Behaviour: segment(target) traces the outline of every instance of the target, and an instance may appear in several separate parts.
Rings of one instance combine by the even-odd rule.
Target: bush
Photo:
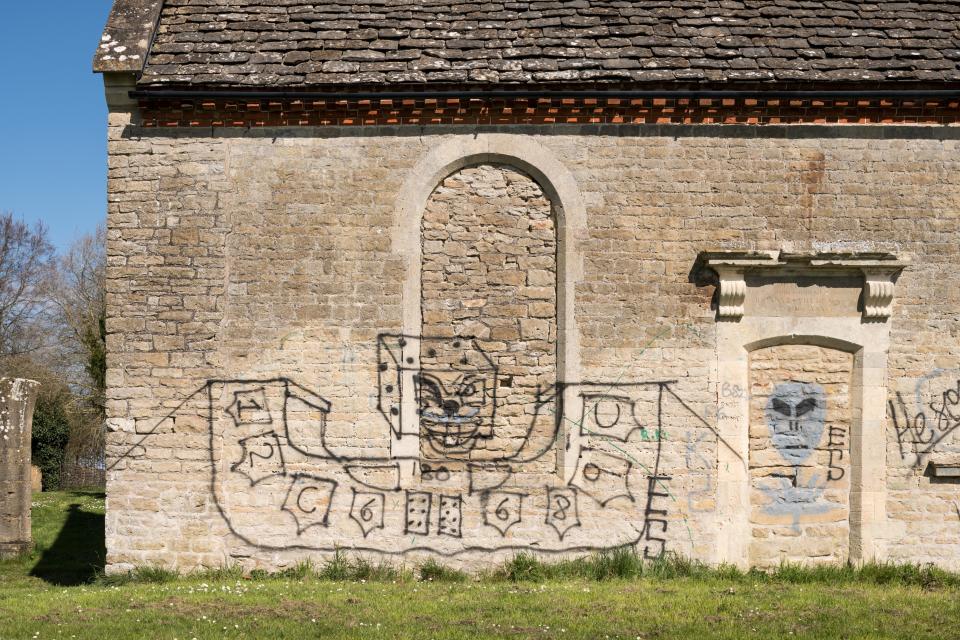
[[[71,422],[67,400],[63,394],[49,394],[41,392],[37,400],[33,418],[31,451],[33,464],[39,467],[42,473],[43,491],[57,490],[61,488],[61,474],[66,446],[69,440]]]

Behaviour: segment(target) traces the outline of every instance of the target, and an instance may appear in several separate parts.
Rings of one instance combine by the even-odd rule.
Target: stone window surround
[[[421,219],[429,197],[444,179],[463,168],[483,164],[502,164],[522,171],[536,181],[552,204],[556,216],[557,250],[557,381],[578,381],[581,373],[579,331],[576,325],[573,294],[583,274],[582,257],[576,245],[585,234],[586,222],[585,204],[572,174],[549,150],[528,137],[514,134],[447,135],[409,171],[396,202],[396,225],[391,231],[393,251],[404,258],[405,268],[402,293],[402,334],[418,336],[422,334],[421,300]],[[410,482],[414,474],[414,458],[420,453],[419,428],[407,430],[391,441],[391,455],[407,458],[401,461],[401,485]],[[406,400],[401,407],[402,425],[418,425],[415,403]],[[575,470],[575,464],[566,464],[563,447],[558,448],[559,471],[568,481]],[[572,389],[564,389],[564,406],[573,407],[580,399]],[[577,430],[569,430],[570,439],[578,439]],[[571,450],[576,450],[580,443],[571,441]],[[414,394],[403,394],[409,399]]]
[[[851,473],[850,518],[850,561],[883,561],[888,553],[884,535],[886,524],[886,388],[890,317],[896,277],[906,264],[890,254],[852,253],[792,254],[778,251],[764,252],[702,252],[697,261],[718,274],[717,355],[710,378],[716,381],[719,440],[726,445],[718,449],[718,486],[717,509],[724,517],[718,521],[718,543],[713,560],[747,567],[750,540],[749,393],[736,397],[724,397],[720,390],[734,387],[749,390],[749,356],[754,350],[784,344],[809,344],[852,353],[854,359],[851,386],[852,421],[850,439]],[[758,272],[764,275],[823,277],[861,273],[864,277],[862,318],[852,314],[840,317],[744,316],[744,301],[749,293],[744,275]]]

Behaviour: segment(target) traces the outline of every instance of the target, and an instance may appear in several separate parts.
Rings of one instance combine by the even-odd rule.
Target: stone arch
[[[394,252],[404,258],[405,270],[402,293],[402,334],[413,336],[422,336],[423,323],[421,310],[422,288],[422,260],[421,229],[423,212],[431,195],[444,179],[465,168],[481,165],[498,165],[514,169],[534,180],[550,201],[554,215],[556,238],[556,381],[578,380],[580,376],[579,332],[576,325],[574,310],[574,291],[582,276],[582,266],[576,242],[584,234],[586,214],[583,201],[572,174],[550,151],[527,137],[507,134],[481,134],[477,135],[447,137],[427,153],[409,172],[397,200],[396,226],[392,231]],[[394,443],[394,451],[413,456],[419,447],[407,434]],[[410,405],[401,408],[406,425],[418,422]],[[558,467],[564,469],[564,462],[557,458]]]
[[[739,322],[718,322],[716,376],[718,400],[718,430],[725,441],[733,444],[732,449],[719,451],[718,482],[729,488],[724,496],[731,519],[720,527],[719,561],[733,562],[745,567],[749,564],[751,532],[750,519],[750,410],[748,392],[725,398],[723,389],[750,389],[750,356],[762,349],[796,346],[819,347],[849,354],[852,365],[850,388],[850,415],[847,448],[849,455],[849,559],[854,561],[885,560],[886,553],[883,527],[885,523],[885,475],[886,365],[889,336],[889,324],[864,322],[859,316],[829,317],[745,316]]]
[[[536,180],[510,165],[484,163],[464,167],[444,178],[427,201],[421,220],[421,289],[422,335],[419,344],[419,373],[413,378],[420,418],[421,452],[424,459],[466,458],[474,461],[496,459],[515,453],[515,445],[529,434],[549,434],[554,426],[555,400],[545,400],[542,391],[554,388],[557,381],[557,252],[555,207]]]
[[[749,351],[748,402],[750,526],[749,562],[751,566],[772,567],[784,563],[843,562],[849,559],[850,539],[851,438],[854,420],[854,353],[849,349],[837,349],[828,341],[771,340]]]
[[[576,243],[582,237],[586,224],[585,206],[573,175],[549,150],[528,137],[509,134],[481,134],[446,138],[422,158],[408,174],[397,200],[397,227],[393,229],[394,251],[405,259],[405,275],[402,296],[402,333],[410,335],[420,335],[422,324],[420,307],[421,271],[420,227],[423,211],[429,197],[444,178],[465,167],[481,164],[497,164],[515,167],[537,182],[554,205],[557,233],[557,270],[558,374],[564,381],[577,380],[580,376],[579,334],[576,325],[574,307],[574,290],[582,275],[582,262]]]
[[[863,345],[845,339],[832,336],[816,334],[804,335],[790,334],[788,335],[778,335],[766,337],[745,344],[744,349],[747,353],[766,348],[788,345],[812,345],[849,353],[854,355],[863,349]]]

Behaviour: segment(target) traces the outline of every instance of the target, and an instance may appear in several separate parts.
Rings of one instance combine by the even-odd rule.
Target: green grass
[[[103,529],[104,517],[104,493],[92,491],[65,491],[33,494],[32,521],[34,548],[31,553],[16,559],[0,561],[0,590],[12,585],[41,584],[69,586],[87,583],[94,579],[104,566],[105,553]]]
[[[37,494],[34,504],[35,551],[21,558],[0,562],[0,638],[283,638],[446,638],[457,639],[504,638],[784,638],[956,638],[960,621],[960,576],[927,567],[887,565],[813,567],[784,566],[769,573],[710,567],[678,557],[646,563],[629,548],[550,564],[524,553],[476,578],[432,560],[410,567],[370,562],[341,551],[323,564],[300,563],[280,573],[256,572],[248,576],[235,566],[182,575],[157,567],[142,567],[128,575],[103,576],[103,494],[79,492]]]
[[[418,567],[418,576],[421,581],[435,582],[451,582],[458,583],[467,581],[469,576],[465,573],[448,567],[431,558]]]

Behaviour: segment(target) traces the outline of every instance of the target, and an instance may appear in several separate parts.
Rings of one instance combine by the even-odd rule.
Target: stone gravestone
[[[33,413],[39,384],[33,381],[13,378],[0,378],[0,557],[7,557],[27,551],[31,545],[31,501],[32,493],[31,470],[31,434]]]

